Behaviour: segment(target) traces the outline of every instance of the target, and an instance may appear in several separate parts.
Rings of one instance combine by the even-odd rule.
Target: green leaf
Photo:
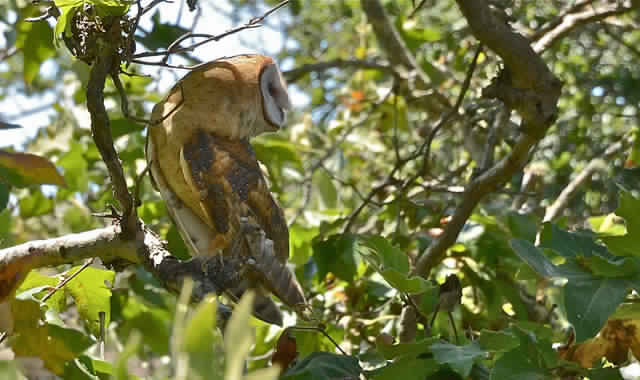
[[[552,349],[550,341],[540,339],[533,333],[513,327],[508,330],[520,340],[520,345],[502,356],[496,362],[490,378],[493,380],[515,379],[547,379],[552,378],[550,371],[558,366],[557,353]]]
[[[131,2],[126,0],[85,0],[85,2],[95,5],[97,9],[100,16],[121,16],[125,15],[128,11],[130,7]]]
[[[531,214],[522,214],[518,212],[512,211],[506,215],[506,220],[510,231],[513,237],[522,239],[530,241],[534,241],[535,239],[538,227],[538,223],[535,217]]]
[[[12,349],[17,356],[23,356],[38,357],[43,360],[44,366],[60,376],[64,373],[64,363],[76,357],[94,343],[84,334],[76,330],[58,326],[44,321],[42,317],[42,312],[37,302],[30,300],[21,300],[13,299],[12,304],[12,309],[14,316],[14,339],[12,343]]]
[[[118,139],[120,137],[131,133],[138,132],[144,130],[145,126],[128,119],[122,118],[120,119],[114,119],[110,121],[112,132],[112,136],[114,140]]]
[[[357,358],[351,356],[341,355],[324,352],[315,352],[303,359],[285,373],[280,379],[285,380],[314,380],[359,378],[362,371]]]
[[[430,351],[431,345],[437,342],[439,338],[432,337],[409,343],[402,343],[391,345],[387,345],[381,344],[376,346],[377,350],[382,354],[385,359],[390,360],[400,357],[410,357],[415,358],[422,354]]]
[[[621,256],[629,256],[640,257],[640,213],[637,211],[640,210],[640,200],[636,199],[628,191],[622,191],[620,195],[618,208],[616,210],[616,215],[624,218],[627,229],[627,234],[623,236],[613,236],[609,237],[605,236],[601,238],[612,253]]]
[[[199,304],[185,327],[182,345],[183,350],[189,354],[190,364],[191,368],[202,378],[207,378],[210,373],[220,372],[222,369],[222,340],[216,329],[217,297],[209,297]]]
[[[76,11],[82,6],[84,0],[56,0],[55,4],[61,13],[62,14],[58,17],[54,33],[54,43],[56,48],[60,47],[61,36],[64,35],[67,37],[71,37],[71,23]]]
[[[422,277],[416,276],[408,277],[409,267],[408,257],[399,248],[392,246],[384,237],[369,235],[358,235],[358,241],[357,250],[383,277],[391,286],[402,292],[412,294],[425,292],[433,286]]]
[[[23,292],[37,288],[42,288],[36,299],[40,299],[58,284],[59,280],[53,277],[46,276],[41,274],[35,270],[31,270],[16,292],[18,296]],[[66,306],[66,297],[64,291],[60,290],[52,295],[46,302],[47,305],[58,312],[63,311]]]
[[[333,182],[330,176],[323,170],[319,170],[314,173],[312,181],[315,186],[319,192],[322,202],[324,208],[332,209],[336,207],[338,203],[338,195],[336,187]]]
[[[584,271],[582,276],[575,275],[570,278],[564,289],[564,301],[568,320],[574,326],[577,344],[592,337],[600,330],[609,317],[623,301],[627,295],[628,282],[622,278],[606,278],[593,276]],[[564,265],[575,269],[575,274],[579,273],[579,266],[568,263]]]
[[[379,271],[387,269],[393,269],[402,274],[408,274],[409,270],[409,263],[407,255],[402,252],[399,248],[393,246],[384,238],[380,236],[366,235],[359,235],[357,240],[361,243],[358,246],[358,252],[366,258],[369,258]]]
[[[334,274],[339,278],[346,281],[351,281],[355,279],[357,271],[356,256],[355,258],[357,241],[356,236],[346,234],[342,235],[333,235],[329,237],[324,241],[313,243],[313,257],[318,269],[318,278],[323,279],[329,271]]]
[[[289,261],[297,265],[303,265],[307,263],[313,254],[312,244],[312,240],[318,233],[318,228],[312,228],[304,227],[296,223],[289,227],[291,247],[291,256]]]
[[[550,371],[542,367],[528,356],[528,352],[523,347],[519,347],[506,353],[497,360],[491,374],[490,380],[544,380],[552,378]]]
[[[486,350],[495,352],[500,351],[507,351],[517,347],[520,343],[517,337],[505,331],[482,330],[479,337],[477,341],[480,346]]]
[[[171,224],[167,233],[166,238],[168,245],[167,247],[171,254],[176,257],[183,260],[187,260],[191,258],[189,251],[184,242],[180,234],[174,224]]]
[[[53,32],[47,21],[29,22],[23,19],[28,17],[37,16],[39,11],[38,7],[28,7],[26,13],[22,15],[23,17],[18,24],[18,32],[15,46],[23,52],[23,68],[23,79],[26,84],[31,84],[37,76],[44,61],[55,56],[56,52],[53,43]]]
[[[115,272],[91,267],[87,267],[73,279],[66,284],[66,288],[74,299],[77,308],[80,315],[84,320],[85,324],[94,336],[99,336],[100,330],[100,325],[99,312],[105,312],[105,326],[108,326],[111,319],[111,291],[110,287],[113,286],[115,278]],[[81,268],[78,266],[71,269],[63,274],[66,276],[72,275]]]
[[[137,297],[125,293],[116,291],[112,297],[112,319],[118,321],[117,328],[120,336],[128,336],[141,333],[144,338],[144,343],[152,351],[160,355],[167,354],[169,350],[170,330],[173,317],[167,308],[151,307],[139,301]]]
[[[468,376],[475,361],[482,357],[486,356],[487,353],[475,342],[464,346],[457,346],[449,343],[441,342],[431,344],[431,350],[434,354],[434,358],[440,363],[447,364],[456,372],[464,377]]]
[[[511,242],[514,249],[521,258],[535,269],[539,274],[549,277],[563,277],[569,280],[563,289],[565,306],[568,320],[572,323],[576,331],[576,341],[580,342],[595,335],[601,328],[609,317],[624,299],[635,275],[624,277],[606,277],[598,276],[590,272],[575,259],[571,257],[570,249],[563,250],[569,257],[564,264],[556,266],[551,263],[540,250],[527,241],[515,239]],[[574,248],[569,241],[566,247]]]
[[[547,258],[541,250],[528,241],[520,239],[511,239],[511,245],[513,249],[520,258],[528,264],[540,275],[550,277],[562,276],[563,273]]]
[[[323,351],[330,352],[336,349],[333,343],[322,334],[320,334],[316,331],[306,331],[303,330],[299,331],[291,331],[290,333],[295,337],[297,346],[298,358],[303,358],[313,353]],[[344,329],[329,325],[325,331],[334,341],[340,342],[345,339],[345,333]]]
[[[409,357],[402,357],[397,360],[389,364],[384,367],[373,372],[372,380],[423,380],[438,370],[441,366],[433,359],[424,359]]]
[[[631,258],[627,257],[616,260],[608,260],[599,256],[592,256],[594,257],[578,258],[577,261],[579,264],[587,269],[596,276],[609,277],[626,277],[635,275],[640,273],[640,260],[637,258]]]
[[[248,355],[254,341],[253,328],[248,328],[255,294],[251,291],[247,291],[242,297],[240,301],[234,309],[232,316],[227,325],[224,337],[224,341],[226,357],[225,379],[239,379],[242,374],[244,366],[244,362]]]
[[[607,256],[611,256],[607,251],[606,247],[595,243],[593,234],[582,232],[568,232],[561,229],[554,224],[549,223],[545,223],[541,232],[540,247],[545,248],[549,248],[564,257],[569,258],[573,258],[581,256],[588,257],[596,255]]]
[[[25,219],[32,217],[36,217],[50,213],[53,209],[54,205],[54,201],[44,196],[42,192],[38,190],[32,192],[32,194],[23,198],[19,200],[20,216]]]
[[[88,174],[88,164],[84,154],[86,147],[76,141],[72,141],[69,150],[59,158],[57,162],[64,170],[64,175],[70,191],[77,191],[84,192],[88,191],[88,185],[89,181]]]
[[[433,285],[427,280],[419,276],[413,276],[409,277],[393,269],[388,269],[381,272],[380,273],[387,282],[393,287],[399,291],[411,294],[416,294],[425,292],[433,288]]]
[[[0,181],[19,187],[25,187],[31,185],[49,184],[66,187],[64,179],[58,172],[55,166],[48,159],[33,154],[12,152],[0,151]]]
[[[623,236],[628,232],[623,222],[622,221],[624,220],[613,213],[605,215],[592,217],[588,218],[589,226],[590,224],[592,230],[600,236]]]
[[[108,378],[113,374],[113,368],[111,364],[107,362],[91,358],[85,355],[82,355],[69,362],[65,363],[64,380],[96,380]]]

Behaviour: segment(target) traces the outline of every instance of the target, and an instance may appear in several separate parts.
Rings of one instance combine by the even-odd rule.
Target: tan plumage
[[[284,124],[284,112],[290,105],[284,82],[279,71],[271,58],[259,55],[243,55],[213,61],[186,75],[171,91],[165,100],[154,107],[152,120],[162,120],[160,124],[150,126],[147,143],[147,156],[155,186],[159,190],[180,233],[193,256],[241,255],[253,258],[246,280],[227,292],[235,301],[249,287],[271,291],[289,306],[295,307],[305,303],[304,295],[295,277],[286,266],[289,253],[288,229],[282,211],[271,195],[248,139],[266,131],[275,131]],[[282,324],[281,314],[271,299],[259,291],[254,309],[257,316],[271,323]],[[267,250],[257,248],[254,238],[248,239],[247,229],[261,230],[273,247],[272,254]]]

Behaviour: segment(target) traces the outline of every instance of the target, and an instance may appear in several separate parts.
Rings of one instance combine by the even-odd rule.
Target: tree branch
[[[137,217],[132,197],[128,190],[122,167],[118,156],[113,144],[113,138],[111,133],[110,122],[104,103],[104,90],[106,77],[114,72],[116,76],[119,69],[120,58],[117,51],[117,44],[121,37],[119,23],[114,22],[110,30],[98,40],[98,53],[91,69],[87,89],[87,106],[91,119],[91,129],[94,141],[108,169],[116,199],[119,203],[123,211],[123,232],[126,237],[133,238],[137,227]]]
[[[117,223],[111,226],[47,240],[37,240],[0,250],[0,302],[10,295],[20,284],[31,269],[69,264],[90,258],[98,257],[105,263],[141,264],[170,290],[179,292],[185,277],[191,277],[194,281],[193,300],[197,301],[202,299],[210,292],[220,293],[241,276],[243,263],[237,260],[219,257],[197,258],[187,261],[182,261],[172,256],[166,249],[163,242],[149,229],[142,225],[138,233],[138,239],[134,240],[123,238],[121,226]]]
[[[439,114],[443,111],[451,107],[449,101],[439,92],[432,88],[429,76],[424,72],[407,46],[392,22],[387,15],[382,5],[379,0],[361,0],[361,6],[365,13],[382,48],[386,54],[393,67],[400,66],[407,70],[415,77],[416,87],[422,90],[430,90],[426,97],[421,97],[423,102],[422,107],[430,111]],[[440,72],[439,75],[448,76],[448,73]]]
[[[329,61],[307,64],[294,69],[282,72],[288,83],[293,83],[299,80],[306,75],[312,72],[321,72],[336,68],[348,68],[371,69],[377,70],[393,74],[395,77],[397,74],[391,66],[371,61],[352,59],[344,60],[343,58]]]
[[[522,119],[522,133],[509,154],[493,166],[473,179],[466,188],[465,196],[456,209],[440,238],[427,248],[416,264],[414,272],[424,277],[444,258],[447,248],[454,244],[459,233],[476,206],[484,197],[498,189],[526,164],[531,150],[540,140],[555,119],[557,111],[557,101],[560,95],[561,83],[550,71],[544,62],[532,49],[527,39],[513,31],[505,22],[495,17],[485,1],[475,0],[457,0],[458,5],[468,22],[473,34],[484,44],[503,58],[505,66],[503,71],[484,92],[484,96],[500,98],[507,107],[517,110]]]
[[[606,167],[606,159],[610,158],[622,150],[626,145],[623,139],[613,144],[606,149],[602,156],[593,158],[585,168],[564,188],[560,194],[552,204],[546,208],[543,222],[553,221],[566,207],[583,183],[587,181],[596,170]]]
[[[623,6],[618,2],[605,2],[605,4],[597,7],[593,6],[588,7],[584,5],[587,9],[581,12],[571,13],[565,14],[552,28],[544,29],[544,33],[537,33],[532,37],[532,41],[536,41],[533,45],[533,49],[538,53],[542,53],[577,27],[602,20],[608,17],[629,12],[640,7],[640,2],[637,1],[628,6]],[[583,7],[572,7],[573,10],[577,10]]]

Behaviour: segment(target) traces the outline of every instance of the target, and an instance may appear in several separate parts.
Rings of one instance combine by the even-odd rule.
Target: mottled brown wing
[[[303,293],[295,277],[286,266],[289,248],[289,238],[287,225],[281,210],[269,191],[252,149],[247,140],[231,140],[215,136],[199,130],[183,147],[180,156],[180,161],[186,181],[200,196],[200,207],[209,224],[216,231],[213,237],[216,246],[222,249],[223,254],[244,255],[254,257],[253,274],[256,278],[255,282],[263,285],[287,304],[294,307],[305,303]],[[262,230],[273,244],[273,254],[252,248],[245,236],[247,227],[253,227]]]
[[[153,184],[161,194],[166,203],[169,213],[192,256],[214,256],[222,254],[225,248],[224,243],[209,223],[204,220],[201,211],[192,209],[194,202],[190,205],[183,202],[183,198],[174,192],[167,177],[160,164],[158,155],[162,147],[155,146],[154,140],[149,138],[147,142],[147,156],[151,170]],[[264,293],[258,288],[253,307],[255,316],[271,324],[283,325],[282,316],[280,310],[270,297]],[[247,278],[232,288],[225,291],[232,301],[237,301],[247,289],[251,287],[251,280]],[[186,185],[180,188],[184,191],[199,191]],[[180,171],[175,173],[184,181],[184,174]],[[193,198],[187,194],[186,198]],[[170,178],[175,182],[176,178]],[[181,194],[184,198],[186,194]]]

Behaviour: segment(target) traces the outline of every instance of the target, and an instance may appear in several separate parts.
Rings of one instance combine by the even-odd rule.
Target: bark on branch
[[[454,244],[459,233],[476,206],[485,196],[497,190],[527,163],[532,148],[545,134],[557,116],[557,101],[560,95],[561,83],[551,72],[545,63],[533,49],[525,37],[515,32],[502,20],[494,15],[485,1],[475,0],[457,0],[458,5],[470,26],[472,32],[477,39],[498,54],[504,61],[504,70],[484,92],[485,96],[498,98],[504,102],[506,106],[517,111],[522,119],[522,133],[509,154],[493,166],[474,178],[467,187],[462,201],[458,206],[440,238],[429,247],[416,263],[415,272],[427,278],[432,268],[444,258],[447,248]]]
[[[189,277],[194,280],[192,298],[195,302],[202,299],[210,292],[220,293],[233,282],[238,280],[238,276],[242,273],[241,262],[219,257],[196,259],[182,261],[174,257],[166,250],[164,242],[156,235],[142,224],[137,237],[133,240],[123,237],[121,226],[117,223],[111,226],[52,239],[33,241],[5,249],[0,250],[0,303],[13,292],[32,269],[67,264],[90,258],[98,257],[106,264],[115,263],[119,265],[140,264],[164,284],[166,288],[175,292],[180,291],[184,278]]]
[[[121,164],[117,153],[114,147],[109,118],[104,103],[104,92],[105,82],[108,75],[119,72],[120,57],[118,53],[118,42],[121,38],[120,26],[118,22],[114,22],[109,31],[98,40],[97,55],[91,69],[87,89],[87,106],[91,119],[91,129],[94,141],[108,169],[116,200],[120,203],[123,211],[123,233],[130,238],[135,237],[137,226],[137,217],[132,195],[128,189]]]

